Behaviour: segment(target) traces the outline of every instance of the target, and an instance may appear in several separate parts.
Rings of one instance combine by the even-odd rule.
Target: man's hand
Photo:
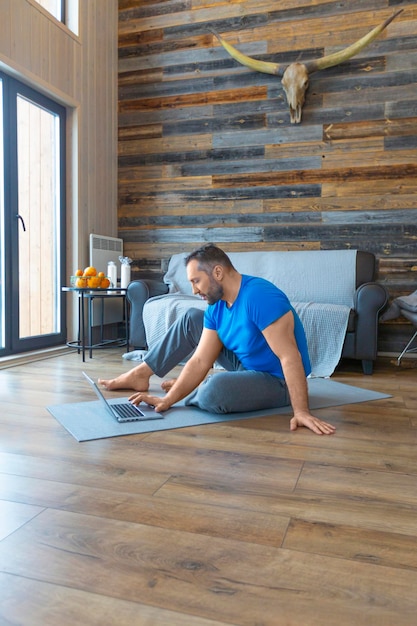
[[[128,399],[132,404],[137,405],[141,402],[143,402],[154,408],[156,412],[162,412],[167,410],[172,405],[166,397],[153,396],[145,392],[138,392],[131,395]]]
[[[315,417],[308,412],[295,415],[290,421],[290,430],[295,431],[298,427],[302,426],[308,428],[318,435],[330,435],[334,433],[336,429],[334,426]]]

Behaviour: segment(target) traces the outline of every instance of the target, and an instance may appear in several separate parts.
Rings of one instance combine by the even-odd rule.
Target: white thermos
[[[110,287],[112,288],[116,288],[117,286],[117,267],[115,262],[114,261],[110,261],[109,263],[108,261],[107,272],[107,276],[110,281]]]

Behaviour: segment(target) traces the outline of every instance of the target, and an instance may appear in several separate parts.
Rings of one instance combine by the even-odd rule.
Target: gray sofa
[[[242,273],[260,276],[270,280],[284,291],[299,314],[305,327],[313,366],[313,375],[330,376],[340,358],[360,359],[364,374],[372,374],[373,364],[376,359],[379,315],[387,304],[388,294],[384,286],[375,282],[376,266],[375,256],[370,252],[346,250],[314,251],[283,252],[275,251],[267,252],[259,251],[228,253],[235,267]],[[130,346],[136,349],[147,350],[169,326],[187,308],[194,305],[201,309],[208,305],[199,298],[193,295],[187,279],[183,253],[171,257],[167,272],[162,281],[151,279],[135,280],[130,283],[127,290],[127,298],[130,305]],[[328,354],[320,355],[321,350],[327,350],[326,341],[334,353],[329,360]],[[314,364],[317,360],[317,372],[314,371]]]

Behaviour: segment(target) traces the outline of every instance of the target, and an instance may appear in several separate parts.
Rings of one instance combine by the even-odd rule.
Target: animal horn
[[[243,65],[258,72],[276,75],[280,75],[280,64],[256,60],[238,51],[235,47],[228,43],[215,31],[211,30],[212,33],[216,36],[220,43],[230,56]]]
[[[404,9],[400,9],[378,26],[373,29],[366,35],[348,47],[338,52],[328,55],[316,60],[308,61],[304,64],[309,74],[319,70],[337,65],[349,59],[359,53],[375,39]],[[243,65],[251,69],[264,73],[275,75],[281,74],[283,70],[280,64],[256,60],[240,52],[233,46],[225,41],[215,30],[211,29],[211,32],[216,36],[220,43],[230,56]]]
[[[360,52],[374,40],[404,9],[400,9],[371,31],[366,35],[348,47],[340,51],[315,60],[306,62],[305,65],[308,72],[309,73],[335,66],[351,58]]]

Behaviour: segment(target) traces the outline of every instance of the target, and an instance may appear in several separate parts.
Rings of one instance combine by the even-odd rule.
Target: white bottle
[[[109,263],[108,261],[107,272],[107,276],[110,281],[110,287],[113,288],[117,287],[117,267],[115,262],[114,261],[110,261]]]
[[[124,289],[125,287],[126,289],[129,284],[131,279],[131,269],[130,264],[122,263],[121,266],[121,282],[120,287]]]

